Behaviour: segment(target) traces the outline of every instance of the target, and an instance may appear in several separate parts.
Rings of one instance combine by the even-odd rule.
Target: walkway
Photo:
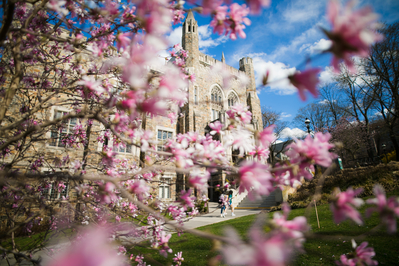
[[[188,221],[183,224],[188,229],[192,229],[220,222],[240,217],[254,214],[258,214],[261,210],[250,210],[252,209],[244,210],[235,210],[236,217],[231,215],[231,209],[228,209],[227,214],[224,218],[220,217],[220,213],[221,209],[217,207],[218,203],[209,202],[209,213],[197,216]],[[48,261],[49,257],[45,252],[46,251],[40,250],[42,251],[37,252],[34,257],[37,258],[41,256],[44,262]],[[6,259],[0,259],[0,266],[8,266]],[[8,256],[10,265],[14,265],[15,261],[11,255]],[[63,243],[58,245],[53,246],[50,248],[55,248],[68,244]],[[23,263],[19,264],[22,266],[28,265],[32,265],[23,260]]]
[[[238,209],[234,211],[234,212],[236,216],[235,217],[231,215],[231,209],[228,209],[227,214],[224,218],[220,217],[220,213],[221,209],[217,208],[218,204],[219,203],[210,202],[209,205],[209,213],[198,216],[185,223],[184,226],[189,229],[197,228],[200,227],[232,219],[239,217],[260,213],[260,210],[248,209]]]

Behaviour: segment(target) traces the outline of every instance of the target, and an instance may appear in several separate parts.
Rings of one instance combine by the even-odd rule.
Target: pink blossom
[[[98,198],[101,203],[109,204],[110,203],[117,200],[118,198],[114,191],[115,189],[115,185],[112,183],[110,182],[105,183],[107,184],[101,185],[99,187],[98,194],[99,194]]]
[[[212,70],[210,74],[215,77],[220,76],[222,77],[223,84],[223,88],[226,90],[230,88],[231,86],[232,80],[234,79],[234,75],[232,75],[228,68],[227,68],[225,64],[218,62],[210,68]]]
[[[179,252],[176,254],[175,253],[175,258],[173,258],[173,260],[176,264],[176,266],[180,266],[184,260],[183,256],[182,258],[182,253],[181,251]]]
[[[147,112],[151,114],[151,116],[164,115],[166,115],[166,113],[168,109],[168,105],[165,101],[158,98],[149,98],[142,102],[140,108],[143,113]]]
[[[108,12],[109,15],[113,16],[118,14],[119,12],[118,7],[119,9],[119,5],[115,2],[111,0],[106,0],[105,3],[105,5],[104,10]]]
[[[239,156],[244,156],[245,152],[251,153],[254,149],[254,143],[251,137],[252,137],[252,133],[248,130],[240,126],[238,126],[238,127],[231,130],[231,134],[225,137],[225,146],[231,145],[234,151],[235,150],[239,150]]]
[[[181,23],[182,19],[184,19],[184,13],[186,13],[182,10],[178,9],[179,10],[174,10],[173,24],[175,25]]]
[[[239,170],[239,183],[240,181],[239,193],[246,191],[249,193],[248,195],[250,199],[254,199],[254,197],[258,198],[262,195],[268,195],[275,190],[274,183],[274,179],[269,171],[268,165],[263,164],[253,161],[245,161],[242,165]]]
[[[210,133],[212,135],[219,134],[223,134],[223,132],[221,131],[224,125],[218,121],[213,122],[215,123],[210,123],[209,126],[212,130]]]
[[[339,223],[343,221],[347,218],[349,218],[356,222],[357,224],[362,225],[363,223],[361,216],[357,210],[353,207],[359,207],[365,202],[359,198],[354,197],[359,194],[364,190],[361,188],[357,188],[359,189],[353,190],[351,186],[346,192],[341,192],[337,195],[335,200],[331,203],[330,207],[333,213],[335,223]]]
[[[378,265],[378,262],[374,260],[371,259],[376,255],[373,248],[371,247],[367,247],[368,243],[369,242],[363,242],[357,247],[355,246],[357,246],[356,242],[352,239],[352,246],[356,250],[348,255],[344,254],[340,256],[340,261],[336,261],[336,264],[340,266],[346,266],[367,265],[371,266],[374,265]]]
[[[79,81],[78,80],[77,85],[82,85],[89,89],[92,92],[98,93],[102,93],[106,91],[105,90],[101,85],[102,85],[101,81],[97,81],[93,76],[84,76],[81,81]]]
[[[165,235],[167,234],[163,231],[162,230],[161,235],[158,240],[158,246],[160,249],[160,254],[166,258],[168,256],[167,253],[172,253],[172,249],[168,246],[168,242],[171,237],[171,234]]]
[[[125,265],[127,259],[122,255],[118,255],[116,250],[109,244],[109,235],[106,229],[98,227],[96,228],[91,228],[83,232],[83,235],[65,250],[48,263],[47,266],[68,266],[72,265],[77,266],[87,266],[110,265]]]
[[[276,135],[274,134],[274,130],[276,126],[277,125],[270,125],[270,126],[266,128],[262,131],[259,134],[259,140],[264,148],[268,148],[272,142],[273,143],[276,139]]]
[[[206,15],[211,13],[216,10],[217,10],[217,8],[223,4],[223,0],[203,0],[202,3],[202,13]]]
[[[130,32],[126,32],[128,33],[119,33],[116,38],[117,44],[117,49],[120,50],[120,48],[125,48],[129,45],[131,41],[129,37],[130,36]]]
[[[247,2],[249,6],[251,13],[258,14],[260,13],[262,7],[265,7],[270,5],[270,0],[247,0]]]
[[[305,91],[309,91],[315,98],[319,96],[318,95],[317,85],[319,82],[318,74],[321,72],[321,68],[312,68],[314,69],[309,69],[302,72],[295,73],[295,74],[288,77],[290,81],[298,90],[299,95],[302,100],[304,101],[306,100],[306,96]]]
[[[241,122],[244,124],[248,124],[251,122],[252,118],[252,114],[249,110],[248,112],[248,107],[241,104],[237,104],[233,106],[232,105],[231,109],[227,110],[226,113],[228,115],[229,119]]]
[[[187,208],[192,208],[196,205],[195,204],[194,202],[196,198],[193,196],[191,196],[192,191],[190,188],[186,193],[183,189],[181,192],[180,198],[182,202],[184,207]]]
[[[171,120],[171,124],[174,124],[176,122],[177,118],[177,117],[176,113],[172,112],[168,114],[168,118]]]
[[[148,197],[150,188],[144,180],[140,179],[141,180],[135,180],[131,185],[129,189],[132,194],[136,195],[139,200],[142,200]]]
[[[210,177],[210,175],[208,171],[202,171],[198,169],[194,169],[196,170],[191,171],[189,178],[189,184],[194,187],[200,190],[201,191],[207,191],[208,185],[208,181]]]
[[[332,164],[332,159],[336,158],[335,154],[329,152],[330,149],[334,147],[334,145],[329,143],[331,136],[329,133],[324,133],[319,132],[314,135],[314,139],[309,135],[303,140],[298,140],[288,146],[288,150],[286,154],[291,158],[291,163],[297,163],[304,160],[311,160],[312,164],[316,164],[320,165],[324,167],[328,167]]]
[[[218,6],[215,11],[216,14],[214,15],[213,19],[210,24],[210,25],[213,29],[213,33],[217,33],[216,32],[220,35],[224,33],[226,29],[229,25],[226,22],[227,11],[228,7],[226,6]]]
[[[366,211],[366,215],[369,216],[373,212],[379,213],[380,218],[382,222],[386,224],[389,233],[393,233],[397,231],[397,225],[396,218],[399,217],[399,199],[393,196],[387,200],[384,189],[380,184],[376,184],[373,189],[374,194],[376,198],[366,200],[367,203],[377,205],[374,207],[368,208]]]
[[[283,214],[276,212],[273,216],[273,221],[276,226],[278,231],[277,234],[281,234],[288,240],[293,242],[297,249],[302,249],[302,244],[305,240],[303,233],[309,230],[309,225],[308,225],[306,217],[302,216],[295,217],[293,220],[287,220],[290,210],[290,206],[285,202],[282,206],[283,210]]]
[[[238,265],[261,266],[267,265],[274,266],[282,266],[288,264],[294,252],[294,247],[288,239],[284,238],[284,235],[280,234],[265,234],[263,230],[259,225],[255,224],[249,231],[249,243],[244,243],[233,229],[229,228],[225,231],[225,235],[228,237],[229,241],[221,250],[225,262],[229,265]]]
[[[349,58],[354,55],[365,57],[369,55],[370,45],[374,43],[382,40],[383,36],[375,31],[377,25],[375,22],[378,18],[377,14],[372,12],[372,8],[368,7],[353,11],[356,1],[354,0],[349,1],[344,9],[340,11],[340,3],[336,0],[330,0],[328,7],[327,16],[333,27],[330,32],[325,31],[326,35],[331,39],[333,43],[330,49],[334,56],[332,60],[332,64],[336,72],[339,72],[339,61],[342,59],[352,72],[355,72],[351,59]]]
[[[102,162],[105,166],[109,167],[113,167],[113,166],[115,163],[115,158],[116,153],[111,150],[104,150],[102,154],[103,155]]]
[[[230,26],[226,34],[230,34],[230,38],[233,40],[237,40],[237,34],[242,38],[246,38],[246,35],[243,30],[245,28],[244,24],[249,25],[251,24],[251,22],[248,18],[244,17],[249,14],[249,10],[246,6],[245,4],[241,6],[236,3],[232,3],[234,4],[230,5],[229,20],[226,21],[229,25]]]
[[[169,66],[165,74],[161,77],[157,93],[161,99],[168,99],[175,100],[180,105],[184,104],[187,100],[188,94],[187,92],[188,82],[183,78],[182,74],[177,67]]]
[[[265,161],[269,156],[270,152],[269,148],[264,148],[257,146],[256,145],[255,149],[248,153],[253,156],[259,160],[261,161]]]

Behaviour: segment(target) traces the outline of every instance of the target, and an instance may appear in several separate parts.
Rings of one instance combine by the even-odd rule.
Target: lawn
[[[318,210],[320,222],[320,229],[318,228],[316,216],[314,207],[309,214],[309,223],[311,226],[311,232],[315,233],[313,238],[307,240],[304,245],[305,249],[305,253],[299,254],[291,265],[335,265],[335,260],[337,260],[341,254],[350,252],[352,249],[351,239],[355,236],[364,235],[364,239],[357,241],[359,245],[363,241],[369,242],[369,246],[373,246],[377,254],[374,258],[379,262],[379,265],[399,265],[399,233],[388,235],[384,227],[378,229],[375,233],[370,233],[370,230],[379,224],[379,218],[375,215],[365,220],[365,224],[362,227],[350,221],[346,221],[338,225],[333,222],[332,215],[328,205],[319,205]],[[179,251],[183,252],[184,261],[183,265],[207,265],[209,259],[218,255],[217,248],[219,247],[212,241],[188,234],[184,234],[180,237],[174,234],[169,242],[173,252],[166,259],[158,254],[158,251],[150,251],[143,248],[137,248],[131,251],[133,254],[144,253],[148,264],[155,265],[153,259],[167,265],[172,262],[173,255]],[[245,238],[247,230],[255,219],[256,215],[242,217],[199,228],[201,230],[219,235],[223,235],[223,229],[227,226],[231,226],[235,228],[241,236]],[[289,220],[297,216],[305,215],[305,209],[295,209],[290,212]],[[364,206],[360,210],[363,214],[367,206]],[[399,191],[390,194],[399,195]],[[269,213],[271,218],[274,213]]]

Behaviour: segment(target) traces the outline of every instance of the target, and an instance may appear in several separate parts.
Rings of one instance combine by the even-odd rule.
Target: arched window
[[[238,99],[236,95],[237,94],[235,94],[232,92],[231,92],[228,97],[228,107],[234,106],[238,101]]]
[[[223,96],[222,92],[219,86],[214,86],[211,91],[211,121],[213,121],[220,118],[220,114],[218,114],[222,111],[223,105],[223,100],[222,102]]]
[[[215,85],[212,89],[211,94],[211,101],[215,103],[222,104],[222,93],[220,89],[216,86]]]

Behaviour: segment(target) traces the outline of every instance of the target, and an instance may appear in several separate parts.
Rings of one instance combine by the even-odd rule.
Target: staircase
[[[260,199],[252,201],[248,199],[248,196],[243,199],[235,209],[270,209],[270,207],[278,205],[276,203],[276,190],[274,190],[270,195],[266,196],[262,196]]]

